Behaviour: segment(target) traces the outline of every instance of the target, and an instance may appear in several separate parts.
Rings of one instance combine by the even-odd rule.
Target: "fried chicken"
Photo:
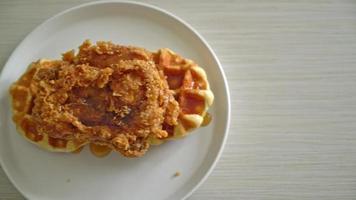
[[[96,46],[92,46],[87,40],[80,48],[78,55],[71,51],[64,54],[62,61],[39,61],[32,64],[27,72],[12,86],[11,91],[14,102],[15,121],[26,136],[29,131],[35,136],[56,139],[61,142],[61,146],[57,147],[65,150],[67,142],[78,144],[76,148],[88,143],[93,143],[107,146],[128,157],[142,156],[149,147],[148,138],[162,138],[168,135],[167,131],[162,128],[168,124],[172,126],[176,124],[179,111],[179,107],[161,71],[157,68],[152,60],[152,55],[144,49],[114,45],[110,43],[100,43]],[[26,88],[25,93],[31,108],[16,108],[16,96],[21,94],[23,88]],[[28,127],[21,125],[26,120],[30,122],[31,132]],[[66,151],[75,151],[71,148]]]

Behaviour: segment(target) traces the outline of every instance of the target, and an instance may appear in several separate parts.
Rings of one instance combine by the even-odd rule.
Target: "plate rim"
[[[139,6],[159,12],[164,14],[170,17],[185,27],[195,35],[203,44],[208,50],[211,54],[213,59],[217,64],[219,70],[221,74],[223,81],[224,88],[226,95],[225,101],[227,108],[225,127],[224,134],[216,155],[213,161],[204,175],[200,179],[192,188],[188,189],[188,192],[184,195],[182,199],[185,199],[192,195],[206,180],[212,172],[222,155],[224,148],[226,144],[229,132],[230,127],[231,111],[231,107],[230,92],[227,79],[225,73],[221,64],[217,56],[211,47],[205,39],[189,24],[174,14],[166,10],[154,5],[147,3],[133,1],[111,0],[104,0],[102,1],[95,1],[81,4],[71,7],[53,15],[38,25],[19,42],[6,61],[3,68],[0,72],[0,81],[3,77],[4,71],[8,64],[13,60],[16,53],[25,42],[39,29],[44,26],[48,24],[53,20],[62,16],[68,13],[84,7],[103,4],[113,3],[134,5]],[[4,164],[2,156],[0,156],[0,163],[1,167],[4,171],[11,183],[17,190],[22,195],[27,199],[30,199],[20,188],[10,175],[7,168]]]

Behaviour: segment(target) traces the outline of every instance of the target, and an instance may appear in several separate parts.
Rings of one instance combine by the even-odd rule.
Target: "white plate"
[[[187,197],[199,186],[212,170],[222,151],[227,135],[229,120],[230,104],[227,83],[221,67],[217,58],[202,37],[188,25],[173,15],[156,7],[139,3],[117,2],[96,2],[78,6],[65,11],[51,18],[39,26],[20,43],[7,62],[0,77],[0,98],[1,102],[0,123],[0,154],[2,167],[12,182],[26,198],[35,200],[106,199],[133,199],[181,199]],[[213,106],[210,110],[214,119],[208,127],[200,129],[190,136],[182,140],[169,142],[160,146],[151,148],[144,157],[135,159],[126,158],[114,153],[104,158],[97,158],[90,154],[87,149],[78,155],[46,152],[24,140],[16,131],[11,119],[10,103],[8,99],[8,87],[13,82],[23,73],[29,63],[40,58],[46,58],[59,59],[61,53],[69,49],[77,47],[86,38],[93,40],[110,40],[116,43],[135,45],[154,50],[163,47],[168,47],[185,57],[193,59],[206,70],[211,86],[216,98]],[[182,174],[178,177],[172,177],[177,170]]]

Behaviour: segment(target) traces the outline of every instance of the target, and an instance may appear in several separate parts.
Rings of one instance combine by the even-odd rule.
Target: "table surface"
[[[340,200],[356,198],[356,109],[356,22],[356,0],[299,0],[261,0],[189,1],[183,3],[161,0],[145,1],[174,13],[189,23],[206,38],[219,57],[227,76],[230,87],[232,104],[232,121],[227,144],[221,159],[207,180],[189,199],[241,199],[248,200],[269,199],[273,200],[284,199],[310,200],[319,199],[336,199]],[[1,0],[0,5],[0,69],[19,42],[35,27],[43,21],[58,12],[86,1],[84,0],[65,1],[61,0],[48,1],[44,0]],[[2,170],[0,170],[0,199],[24,199],[11,184]]]

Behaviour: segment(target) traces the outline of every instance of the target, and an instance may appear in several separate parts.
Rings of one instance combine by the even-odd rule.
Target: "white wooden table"
[[[273,200],[284,199],[309,200],[320,199],[356,199],[356,0],[350,0],[278,0],[200,1],[177,2],[161,0],[151,0],[146,2],[159,6],[179,16],[189,23],[203,35],[215,50],[221,61],[228,78],[232,95],[232,120],[229,138],[223,155],[214,171],[204,184],[191,196],[191,200],[239,199],[248,200],[269,199]],[[0,67],[4,65],[7,58],[19,42],[36,26],[47,18],[60,11],[86,1],[82,0],[66,1],[58,0],[50,1],[42,0],[1,0],[0,5]],[[23,199],[6,177],[3,171],[0,171],[0,199]]]

